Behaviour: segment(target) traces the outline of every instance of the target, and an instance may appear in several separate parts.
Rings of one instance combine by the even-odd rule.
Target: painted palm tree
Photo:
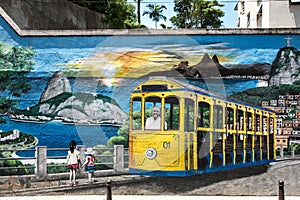
[[[143,16],[145,15],[149,15],[149,18],[153,20],[155,23],[155,27],[157,30],[157,24],[162,18],[165,22],[167,18],[162,14],[165,8],[166,9],[167,9],[165,5],[160,5],[148,4],[146,7],[150,10],[148,11],[144,11]]]

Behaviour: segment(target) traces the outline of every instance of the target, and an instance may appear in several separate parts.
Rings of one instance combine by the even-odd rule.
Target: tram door
[[[184,100],[184,143],[185,153],[184,157],[185,163],[185,169],[188,170],[193,170],[194,168],[194,153],[193,155],[194,149],[194,143],[195,123],[194,121],[195,117],[195,101],[192,99],[187,98],[185,99]]]
[[[209,132],[210,124],[210,117],[211,115],[210,104],[206,102],[198,102],[197,125],[197,158],[198,168],[199,170],[207,168],[209,163],[209,157],[208,157],[210,150],[210,130]]]

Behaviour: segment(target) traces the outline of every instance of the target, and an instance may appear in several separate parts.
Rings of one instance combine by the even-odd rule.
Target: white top
[[[78,162],[80,152],[76,149],[75,148],[72,154],[70,150],[68,151],[67,162],[68,166],[70,164],[77,164]]]
[[[154,117],[151,117],[147,118],[145,126],[145,129],[149,129],[160,130],[161,124],[161,118],[159,117],[156,119],[152,118]],[[167,128],[167,124],[165,121],[165,129]]]

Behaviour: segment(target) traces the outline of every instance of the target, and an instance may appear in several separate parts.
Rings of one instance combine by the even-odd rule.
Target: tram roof
[[[165,90],[173,90],[171,91],[180,90],[185,90],[194,92],[198,94],[203,94],[212,97],[220,99],[228,102],[240,104],[247,106],[251,106],[251,107],[270,112],[274,113],[274,111],[269,109],[265,108],[249,103],[221,94],[207,90],[204,89],[186,82],[181,81],[174,78],[160,76],[156,76],[154,77],[149,77],[149,80],[142,83],[134,89],[136,90],[140,90],[136,88],[141,88],[141,86],[154,83],[157,85],[170,84],[176,84],[176,86],[171,89],[170,88],[166,88]],[[164,89],[159,89],[155,91],[157,91],[161,90],[162,92]],[[158,82],[161,84],[157,84]]]

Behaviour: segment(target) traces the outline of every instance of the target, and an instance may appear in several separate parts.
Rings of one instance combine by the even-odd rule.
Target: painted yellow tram
[[[231,99],[179,81],[163,78],[154,78],[139,85],[132,91],[130,99],[129,163],[129,171],[133,174],[138,174],[158,176],[187,176],[197,174],[270,163],[275,159],[275,143],[276,117],[273,111],[248,104],[237,100]]]

